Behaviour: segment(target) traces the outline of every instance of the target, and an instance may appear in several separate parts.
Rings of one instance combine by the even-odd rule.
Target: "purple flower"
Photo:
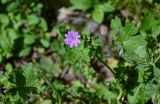
[[[80,43],[80,34],[79,36],[78,32],[70,31],[68,31],[68,34],[65,34],[65,41],[68,46],[73,47],[73,46],[77,47]]]

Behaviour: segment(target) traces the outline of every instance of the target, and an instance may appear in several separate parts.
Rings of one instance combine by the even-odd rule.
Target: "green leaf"
[[[4,55],[7,59],[8,58],[12,56],[12,48],[13,48],[10,40],[5,32],[6,32],[5,30],[4,33],[3,32],[0,36],[0,47],[2,52],[1,52],[3,57]]]
[[[83,73],[83,74],[88,80],[92,80],[94,77],[96,73],[94,69],[92,68],[88,68],[88,70],[85,70]]]
[[[54,40],[56,41],[52,42],[50,46],[52,50],[57,52],[57,53],[61,55],[65,55],[66,53],[66,51],[64,47],[64,43],[62,43],[60,44],[58,40]]]
[[[75,9],[85,10],[89,9],[92,5],[92,0],[70,0],[71,3]]]
[[[2,49],[7,50],[11,49],[11,45],[12,46],[9,39],[6,35],[6,34],[3,35],[2,33],[0,36],[0,47],[1,45]]]
[[[15,16],[16,15],[10,14],[10,16],[12,21],[15,21],[15,24],[13,25],[16,30],[19,30],[19,27],[22,26],[23,22],[24,24],[27,24],[27,21],[26,20],[24,21],[24,17],[23,17],[23,14],[21,13],[18,14]],[[30,28],[23,28],[23,29],[30,29]],[[16,21],[15,20],[16,20]]]
[[[145,91],[144,92],[145,94],[148,98],[153,97],[151,96],[155,94],[157,90],[157,86],[156,85],[152,83],[149,83],[144,85],[144,89]]]
[[[92,42],[91,45],[95,48],[100,46],[101,47],[103,43],[101,39],[96,39],[92,38]]]
[[[101,5],[97,5],[99,6],[95,6],[94,11],[92,13],[92,17],[94,21],[98,23],[102,23],[104,18],[104,13],[103,6]]]
[[[147,31],[151,29],[156,23],[156,21],[153,14],[148,14],[150,15],[145,16],[142,21],[142,26],[141,26],[144,31]]]
[[[158,38],[156,37],[160,35],[160,21],[158,22],[153,26],[152,27],[151,32],[152,30],[152,35],[154,38]]]
[[[153,72],[154,70],[154,75],[156,79],[158,82],[159,84],[160,82],[160,69],[156,67],[157,68],[154,68]]]
[[[83,83],[82,85],[81,82],[78,80],[76,80],[72,82],[72,86],[75,88],[83,87]]]
[[[6,27],[9,23],[9,17],[5,14],[0,14],[0,24],[2,25],[2,29]]]
[[[43,8],[43,4],[39,2],[40,3],[37,2],[33,9],[33,13],[34,12],[38,14],[41,14],[42,8]]]
[[[86,28],[85,27],[82,31],[82,34],[85,36],[89,37],[91,35],[91,31],[90,33],[89,30]]]
[[[36,15],[32,14],[33,15],[29,15],[28,18],[28,24],[31,25],[35,25],[40,21],[40,17],[39,19]]]
[[[7,74],[11,74],[13,71],[13,66],[9,63],[7,63],[5,67]]]
[[[58,35],[58,40],[64,41],[64,34],[65,34],[70,30],[70,26],[69,26],[62,24],[56,24],[58,25],[54,26],[53,31],[57,33]]]
[[[52,73],[54,68],[54,64],[52,59],[50,57],[46,57],[42,56],[40,59],[40,68],[41,68],[46,71]]]
[[[136,50],[135,51],[136,54],[141,58],[147,57],[146,56],[146,47],[144,46],[138,46]]]
[[[38,87],[39,86],[38,75],[38,70],[40,70],[37,66],[32,64],[33,63],[30,63],[22,67],[23,72],[26,79],[26,85],[24,86],[29,87]]]
[[[10,89],[9,90],[7,93],[9,93],[14,97],[16,97],[17,93],[20,97],[21,98],[17,100],[19,100],[24,99],[22,100],[26,101],[30,93],[35,94],[37,93],[37,88],[38,90],[40,83],[39,85],[38,76],[38,68],[34,65],[30,63],[28,64],[27,64],[16,70],[15,71],[15,76],[10,75],[9,79],[8,79],[11,83],[15,83],[17,85],[15,86],[14,86]]]
[[[155,16],[152,14],[148,14],[150,15],[145,16],[143,20],[142,21],[142,25],[141,26],[143,31],[148,32],[152,32],[150,33],[154,38],[158,38],[157,37],[160,33],[160,21],[158,20],[156,20]]]
[[[109,3],[104,3],[103,6],[105,12],[112,12],[116,9]]]
[[[16,12],[17,11],[18,3],[19,2],[14,2],[10,3],[7,7],[7,11],[10,12]]]
[[[40,103],[43,104],[52,104],[52,101],[48,99],[46,100],[44,100]]]
[[[135,27],[135,25],[133,23],[128,20],[126,20],[125,25],[122,29],[122,30],[119,37],[118,38],[118,42],[119,40],[121,44],[122,43],[129,39],[131,36],[135,35],[138,31],[137,27]]]
[[[135,27],[134,23],[133,23],[128,20],[125,21],[125,26],[123,27],[122,28],[122,24],[119,18],[117,17],[111,21],[112,35],[114,39],[116,44],[122,44],[120,45],[125,44],[123,43],[129,39],[138,32],[138,28],[136,27]]]
[[[113,92],[109,91],[107,87],[102,84],[100,84],[99,83],[98,88],[96,92],[96,95],[100,98],[102,98],[106,100],[116,99],[117,96],[115,92]]]
[[[48,27],[47,28],[47,24],[45,20],[46,19],[41,18],[39,25],[38,23],[39,26],[44,32],[47,31]]]
[[[35,94],[37,93],[37,89],[34,87],[14,87],[10,89],[9,88],[8,94],[12,94],[11,95],[15,97],[13,98],[15,98],[19,97],[20,98],[15,100],[17,101],[21,101],[23,99],[25,101],[26,101],[30,93]],[[17,95],[18,95],[18,96],[17,97]]]
[[[19,56],[20,57],[24,57],[29,55],[31,51],[31,47],[26,47],[20,51]]]
[[[1,34],[0,37],[0,45],[2,48],[2,49],[6,50],[10,50],[11,48],[10,40],[9,39],[6,34]]]
[[[89,53],[90,52],[89,48],[83,48],[85,49],[81,52],[83,53],[80,53],[81,55],[80,59],[84,61],[85,62],[90,62],[90,58]]]
[[[49,47],[50,43],[47,39],[42,38],[40,41],[42,45],[46,48]]]
[[[18,32],[14,29],[10,28],[8,29],[7,30],[8,36],[11,42],[11,44],[14,44],[14,40],[18,38],[19,36]]]
[[[112,19],[111,22],[111,27],[114,31],[114,29],[118,29],[122,28],[122,24],[120,18],[116,17],[114,18],[116,19]]]
[[[48,48],[50,44],[50,36],[52,36],[48,33],[45,33],[40,40],[41,44],[46,48]]]
[[[112,33],[111,33],[113,38],[116,39],[116,34],[117,36],[118,32],[119,34],[122,28],[122,24],[120,18],[116,17],[114,18],[116,19],[112,19],[111,22]]]
[[[134,92],[133,95],[130,94],[127,95],[128,100],[129,104],[137,104],[138,103],[138,100],[140,100],[140,99],[138,99],[139,96],[138,95],[140,95],[140,91],[141,91],[141,85],[140,85],[134,89],[133,93]],[[142,99],[141,99],[142,100]]]
[[[1,3],[4,4],[12,0],[1,0]]]
[[[36,39],[35,35],[33,34],[29,34],[31,35],[27,34],[25,35],[24,36],[24,44],[30,45],[34,43]]]
[[[5,80],[6,80],[5,76],[1,73],[1,70],[0,72],[0,86],[4,85]]]
[[[125,59],[127,59],[129,61],[141,62],[147,60],[148,56],[146,49],[147,43],[145,40],[145,37],[144,37],[140,35],[136,35],[138,36],[134,36],[129,39],[130,40],[125,41],[123,45],[124,49]]]
[[[90,61],[90,57],[89,52],[90,52],[89,48],[85,48],[84,45],[85,44],[81,41],[80,45],[78,47],[68,48],[67,47],[66,53],[67,51],[67,56],[66,56],[68,60],[72,63],[79,62],[89,62]]]

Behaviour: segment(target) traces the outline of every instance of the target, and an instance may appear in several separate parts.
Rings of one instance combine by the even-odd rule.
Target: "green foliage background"
[[[156,104],[160,104],[160,4],[159,0],[67,0],[50,0],[46,1],[40,0],[0,0],[0,104],[81,104],[147,104],[151,103]],[[64,35],[71,30],[78,31],[81,37],[81,42],[79,46],[71,48],[66,45],[64,41]],[[103,29],[101,30],[102,27],[107,27],[103,36],[102,33]],[[103,51],[107,48],[110,54],[107,54]],[[60,21],[60,14],[64,17]]]

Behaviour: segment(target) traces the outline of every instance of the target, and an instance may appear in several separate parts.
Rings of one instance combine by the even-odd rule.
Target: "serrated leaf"
[[[57,90],[62,90],[66,87],[65,86],[62,81],[58,80],[55,80],[53,84]]]
[[[40,70],[38,67],[30,63],[22,67],[23,72],[26,79],[26,85],[24,86],[29,87],[39,87],[36,85],[40,85],[38,83],[38,70]]]
[[[12,88],[8,90],[7,93],[8,94],[10,94],[15,97],[17,96],[17,93],[20,97],[20,99],[17,100],[20,100],[22,98],[25,102],[26,101],[30,93],[35,94],[37,93],[37,89],[39,88],[38,73],[38,68],[34,65],[30,63],[28,64],[27,64],[16,70],[15,71],[14,76],[12,75],[11,74],[8,80],[12,83],[16,84],[16,86],[10,87]]]
[[[112,32],[111,33],[114,38],[115,40],[116,38],[115,34],[116,36],[116,34],[120,33],[122,26],[121,20],[117,17],[114,17],[116,18],[111,20],[111,24]]]
[[[111,28],[114,29],[119,29],[123,26],[122,25],[120,18],[116,17],[114,18],[116,19],[112,19],[111,22]]]
[[[101,39],[94,39],[93,37],[91,45],[94,47],[102,46],[103,43]]]
[[[145,40],[145,37],[144,37],[140,35],[136,36],[134,36],[129,39],[130,40],[125,41],[123,45],[125,52],[124,51],[125,56],[125,60],[126,59],[129,61],[139,62],[143,60],[144,61],[146,60],[148,56],[147,55],[146,47],[147,43]]]
[[[87,48],[86,48],[82,51],[80,59],[84,61],[85,62],[89,62],[90,60],[89,54],[90,50]]]
[[[160,83],[160,69],[156,67],[156,68],[153,69],[154,75],[157,81]]]
[[[157,90],[157,86],[156,85],[152,83],[149,83],[144,86],[145,91],[144,92],[147,97],[153,97],[151,96],[155,94]]]
[[[144,46],[138,46],[136,50],[135,49],[135,53],[141,58],[144,58],[146,55],[146,47]]]
[[[89,62],[90,61],[90,57],[89,52],[90,52],[89,48],[85,48],[84,45],[85,44],[81,41],[80,45],[78,47],[68,48],[67,48],[66,52],[67,50],[67,56],[66,56],[68,60],[72,63],[79,62]]]
[[[138,31],[137,27],[135,27],[135,25],[131,22],[130,21],[126,20],[125,25],[122,29],[119,37],[118,38],[118,42],[119,40],[121,44],[122,43],[129,39],[131,36],[135,35]]]
[[[6,92],[12,94],[12,96],[16,97],[14,96],[17,96],[17,93],[25,102],[27,100],[28,96],[30,93],[35,94],[37,93],[37,91],[36,87],[14,87],[8,90],[10,91]],[[18,100],[20,100],[19,98]]]

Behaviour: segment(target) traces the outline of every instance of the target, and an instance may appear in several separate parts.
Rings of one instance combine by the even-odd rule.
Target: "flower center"
[[[71,38],[74,40],[76,40],[76,37],[74,36]]]

